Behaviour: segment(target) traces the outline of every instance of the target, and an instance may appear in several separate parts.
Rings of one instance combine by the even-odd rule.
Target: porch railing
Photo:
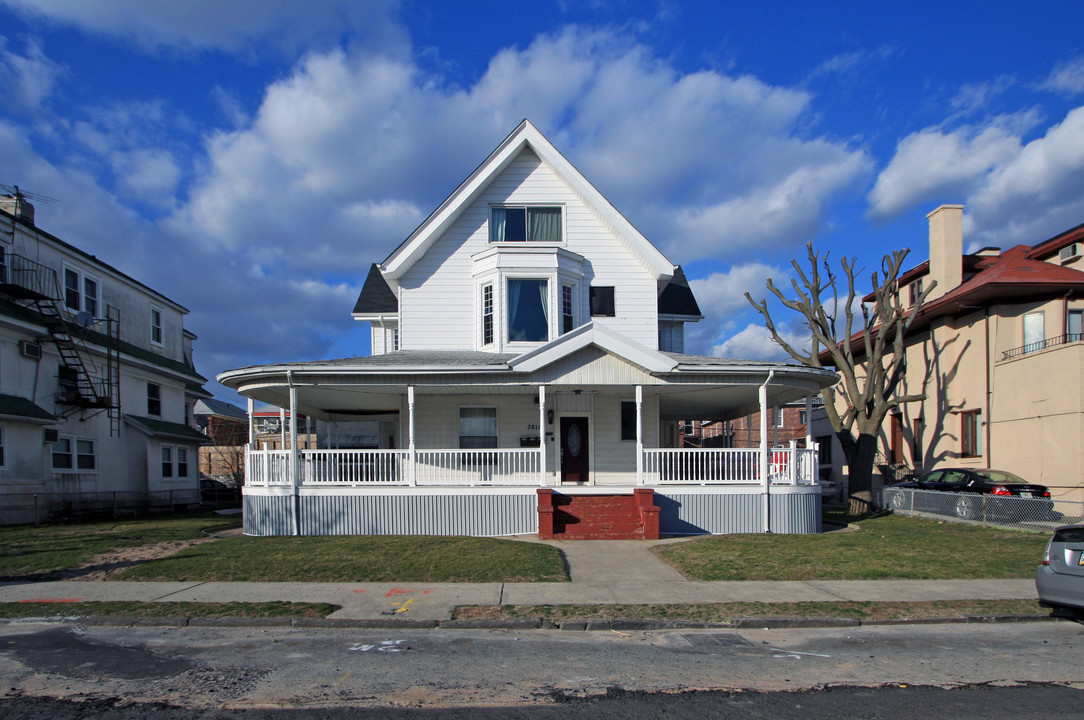
[[[644,448],[644,482],[648,484],[747,484],[760,481],[760,448],[710,448],[650,449]],[[773,484],[810,485],[818,483],[818,448],[798,448],[793,442],[790,447],[769,449],[768,475]]]
[[[512,449],[415,449],[412,463],[410,450],[326,450],[298,449],[298,481],[300,485],[347,486],[383,485],[454,486],[536,486],[543,483],[542,454],[538,448]],[[760,450],[756,448],[680,449],[645,449],[643,453],[643,484],[760,484]],[[818,448],[799,448],[793,444],[787,448],[774,448],[769,451],[768,475],[772,484],[813,485],[818,483]],[[258,486],[290,486],[290,450],[264,450],[248,449],[246,466],[246,484]]]
[[[540,453],[539,449],[503,449],[463,450],[451,449],[447,450],[417,450],[415,465],[416,481],[418,485],[539,485],[541,472]]]

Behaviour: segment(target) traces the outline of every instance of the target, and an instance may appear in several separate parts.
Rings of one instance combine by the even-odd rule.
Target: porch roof
[[[626,348],[611,342],[607,332],[593,334],[596,341],[586,342],[573,333],[524,355],[497,354],[472,351],[401,351],[375,356],[248,367],[221,373],[219,381],[247,396],[286,408],[291,385],[298,391],[298,411],[315,416],[364,415],[379,411],[399,412],[408,386],[418,395],[533,395],[544,385],[548,394],[570,393],[632,398],[635,386],[642,386],[646,395],[657,395],[662,419],[728,419],[759,411],[759,388],[767,382],[768,403],[774,406],[808,397],[835,383],[838,377],[830,371],[793,364],[741,360],[661,352],[644,348]]]

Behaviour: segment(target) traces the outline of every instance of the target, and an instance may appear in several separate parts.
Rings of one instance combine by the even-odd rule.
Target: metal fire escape
[[[18,255],[8,255],[0,279],[0,293],[23,303],[37,311],[57,350],[60,360],[56,402],[65,407],[59,417],[68,417],[78,412],[95,414],[104,411],[108,412],[111,435],[118,435],[120,430],[119,373],[119,310],[109,306],[106,318],[94,318],[88,313],[80,313],[73,319],[68,317],[63,291],[54,269]],[[97,363],[88,347],[88,340],[105,348],[105,359]],[[104,333],[90,330],[91,325],[106,325]]]

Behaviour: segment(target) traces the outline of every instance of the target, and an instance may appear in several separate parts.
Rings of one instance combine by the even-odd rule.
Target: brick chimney
[[[937,283],[936,287],[926,299],[932,300],[949,292],[960,285],[963,279],[962,256],[962,223],[963,205],[943,205],[927,215],[929,222],[929,279]]]

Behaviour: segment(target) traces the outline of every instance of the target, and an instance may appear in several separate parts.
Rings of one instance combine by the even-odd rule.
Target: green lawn
[[[0,579],[29,579],[42,578],[52,572],[79,566],[89,562],[99,555],[119,548],[140,546],[160,542],[204,538],[204,530],[229,524],[223,517],[207,513],[187,515],[173,515],[141,519],[73,524],[53,524],[38,526],[20,526],[0,527]]]
[[[119,580],[318,582],[511,582],[568,581],[562,557],[555,548],[540,544],[489,538],[414,536],[310,536],[306,537],[227,538],[185,549],[168,558],[146,562],[115,576]]]
[[[653,552],[691,580],[715,581],[746,580],[836,580],[1032,578],[1048,538],[1047,534],[999,529],[891,515],[879,515],[853,520],[859,531],[831,532],[816,536],[774,535],[734,535],[707,537],[655,547]],[[826,516],[827,521],[849,519]]]

